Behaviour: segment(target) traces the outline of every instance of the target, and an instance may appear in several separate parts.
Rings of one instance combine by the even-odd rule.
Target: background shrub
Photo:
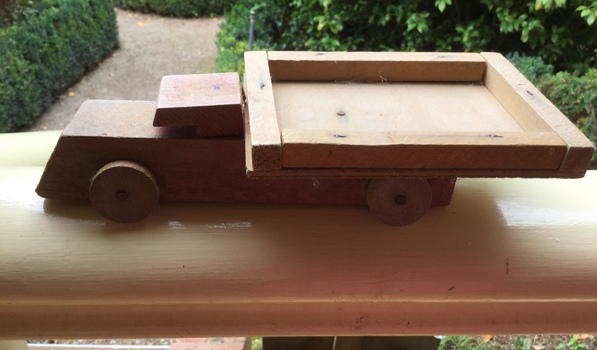
[[[13,23],[37,12],[37,8],[35,6],[35,0],[0,0],[0,28],[8,27],[13,24]]]
[[[155,13],[166,16],[181,17],[194,17],[220,15],[229,10],[234,3],[234,0],[114,0],[115,5],[122,8],[147,13]]]
[[[555,67],[556,71],[564,70],[581,74],[597,64],[597,38],[596,31],[597,1],[566,0],[444,0],[426,1],[406,0],[398,2],[391,0],[368,1],[330,0],[239,0],[233,8],[222,27],[224,34],[237,40],[246,41],[248,36],[248,16],[251,9],[255,11],[256,42],[263,48],[282,50],[369,51],[474,51],[520,52],[528,56],[536,56]]]
[[[542,77],[553,74],[554,70],[553,65],[545,63],[542,58],[538,57],[528,56],[520,54],[517,52],[507,54],[507,57],[512,64],[514,64],[519,71],[537,87]]]
[[[576,76],[566,72],[560,72],[554,75],[547,75],[542,77],[538,84],[541,90],[570,120],[574,122],[585,135],[597,146],[597,69],[593,68],[582,76]],[[597,169],[597,150],[593,157],[591,164],[591,169]]]
[[[43,0],[30,2],[36,7],[23,11],[11,21],[13,25],[0,29],[0,113],[0,132],[15,131],[34,122],[46,107],[51,104],[61,91],[81,77],[85,72],[94,67],[118,44],[118,35],[115,13],[111,1],[97,0]]]

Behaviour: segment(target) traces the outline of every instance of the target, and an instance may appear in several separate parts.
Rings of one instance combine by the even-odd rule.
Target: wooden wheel
[[[92,204],[98,212],[106,218],[113,221],[123,223],[130,223],[142,220],[156,207],[159,197],[159,187],[157,181],[148,169],[136,163],[128,161],[114,161],[103,166],[95,175],[92,179],[89,191],[90,200]]]
[[[378,218],[383,222],[389,225],[396,226],[400,226],[407,225],[416,221],[426,213],[430,206],[432,198],[432,191],[426,179],[400,178],[388,178],[371,180],[368,187],[367,198],[369,208],[372,215]]]

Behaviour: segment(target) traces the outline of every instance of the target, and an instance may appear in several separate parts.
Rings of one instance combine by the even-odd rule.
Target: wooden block
[[[485,61],[479,54],[473,53],[399,52],[308,52],[286,51],[268,51],[269,67],[273,79],[277,81],[376,81],[380,82],[395,81],[452,81],[477,82],[482,80],[485,69]]]
[[[245,130],[245,137],[252,147],[247,147],[247,169],[272,170],[281,168],[281,139],[278,125],[271,78],[266,52],[245,52],[245,75],[244,84],[247,106],[245,110],[247,123]]]
[[[395,132],[355,132],[338,134],[333,131],[316,130],[286,129],[282,131],[283,145],[283,168],[355,168],[434,169],[548,169],[557,170],[567,147],[558,136],[552,133],[501,132],[494,134],[490,132],[448,132],[436,133],[414,132],[403,133]]]
[[[485,81],[487,88],[501,101],[504,106],[521,125],[526,131],[552,131],[558,134],[567,144],[567,152],[559,167],[562,172],[584,172],[593,156],[594,146],[574,125],[568,118],[564,115],[503,56],[496,53],[485,52],[481,54],[487,62],[487,70]]]
[[[156,113],[153,126],[196,126],[198,136],[205,137],[242,135],[244,131],[242,111],[241,91],[239,78],[237,73],[217,73],[213,74],[177,75],[166,76],[162,79],[158,97]]]

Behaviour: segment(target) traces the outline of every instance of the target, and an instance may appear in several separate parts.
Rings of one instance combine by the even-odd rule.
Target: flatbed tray
[[[491,176],[526,177],[583,177],[593,152],[593,144],[499,53],[422,53],[358,52],[348,53],[326,52],[248,52],[245,56],[245,72],[244,84],[247,105],[245,119],[246,161],[249,177],[298,177],[321,176],[370,177],[403,176],[451,176],[468,177]]]

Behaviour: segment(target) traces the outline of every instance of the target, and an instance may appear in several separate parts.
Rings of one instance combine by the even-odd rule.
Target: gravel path
[[[165,75],[205,73],[213,72],[215,68],[215,59],[217,51],[215,40],[221,19],[217,18],[186,19],[166,18],[154,15],[142,14],[116,9],[121,47],[115,51],[95,69],[82,78],[79,82],[68,88],[53,105],[49,107],[35,124],[24,131],[52,130],[60,130],[64,128],[84,101],[90,99],[137,100],[156,100],[161,77]]]

